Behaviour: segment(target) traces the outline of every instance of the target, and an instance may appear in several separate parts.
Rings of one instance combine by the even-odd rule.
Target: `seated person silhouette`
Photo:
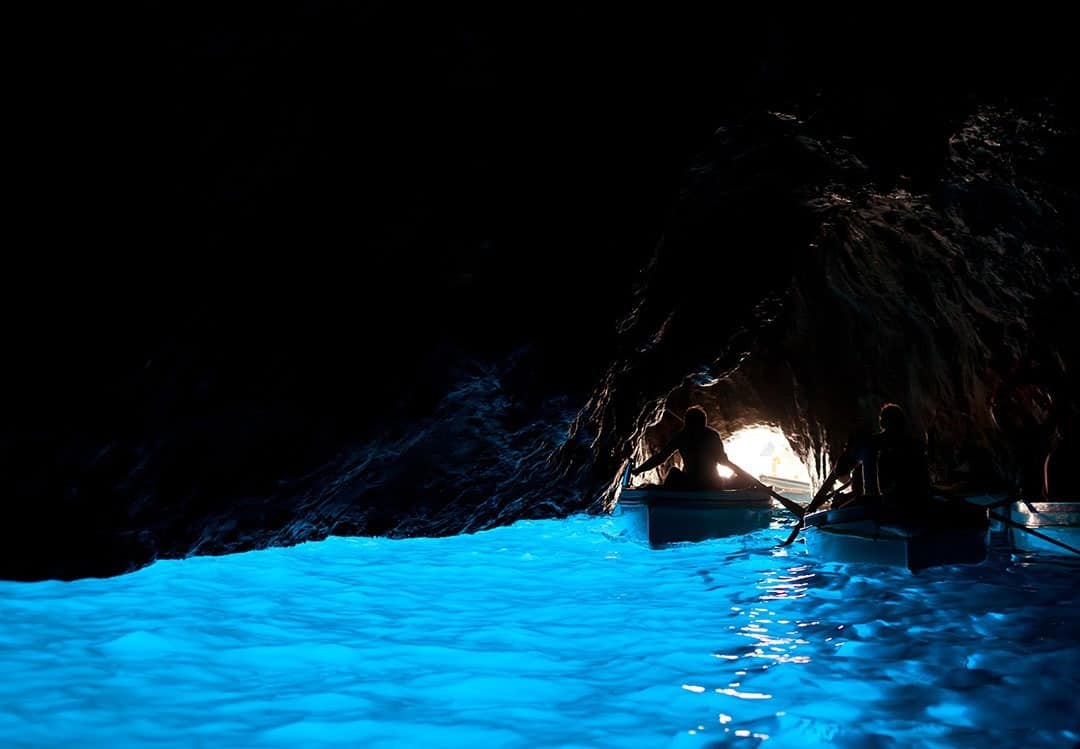
[[[664,483],[665,488],[688,490],[718,489],[726,486],[717,472],[717,464],[727,460],[722,440],[719,433],[707,426],[707,419],[704,409],[695,406],[687,410],[683,429],[674,436],[664,449],[632,471],[632,475],[638,475],[661,465],[677,451],[682,459],[683,469],[673,467],[668,473]]]
[[[1058,502],[1080,502],[1080,476],[1075,469],[1080,463],[1080,430],[1076,416],[1069,411],[1061,419],[1050,450],[1044,461],[1042,496],[1043,501]]]
[[[852,485],[856,501],[877,502],[898,508],[916,509],[930,499],[930,479],[925,447],[922,441],[911,434],[905,414],[899,405],[888,403],[882,407],[879,417],[881,431],[874,434],[858,434],[849,443],[838,462],[835,476],[853,472]]]

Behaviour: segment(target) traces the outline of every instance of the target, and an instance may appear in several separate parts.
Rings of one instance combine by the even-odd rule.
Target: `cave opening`
[[[785,489],[809,491],[811,483],[809,469],[792,448],[785,434],[777,427],[766,425],[758,425],[739,429],[724,439],[726,453],[730,460],[767,484],[777,484]],[[721,476],[730,477],[734,475],[731,470],[723,466],[717,466]]]

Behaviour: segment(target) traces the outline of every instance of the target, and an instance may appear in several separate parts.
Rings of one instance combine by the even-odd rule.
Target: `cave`
[[[876,412],[886,401],[904,403],[916,431],[926,436],[934,480],[1002,492],[1019,482],[1035,494],[1049,446],[1049,402],[1065,424],[1070,418],[1074,345],[1055,320],[1075,319],[1076,307],[1069,276],[1056,273],[1064,259],[1054,241],[1044,246],[1045,258],[1027,241],[1015,253],[996,243],[1014,241],[1003,224],[986,225],[984,189],[993,194],[995,220],[1025,225],[1019,214],[1031,209],[1046,217],[1063,215],[1053,208],[1036,209],[1032,192],[1007,209],[998,188],[964,176],[983,162],[996,118],[985,110],[949,139],[952,180],[935,198],[916,196],[901,186],[883,194],[869,185],[856,158],[806,136],[800,123],[780,115],[754,125],[753,145],[743,144],[738,128],[719,130],[709,153],[692,169],[669,230],[650,264],[632,312],[620,324],[625,343],[576,426],[593,434],[593,456],[612,467],[628,457],[633,442],[671,405],[703,404],[727,430],[759,423],[773,424],[786,434],[816,482],[855,430],[876,428]],[[784,177],[808,182],[790,187],[802,200],[786,204],[774,194],[776,164],[785,164]],[[732,245],[758,248],[737,260],[708,248]],[[1000,279],[1033,284],[1029,294],[1014,297]],[[714,170],[718,159],[746,170]],[[845,181],[854,190],[847,196],[838,189]],[[760,186],[747,176],[767,175]]]
[[[777,112],[744,112],[708,135],[681,169],[656,242],[617,262],[602,253],[564,275],[577,243],[548,258],[527,287],[514,282],[511,260],[493,241],[462,249],[446,267],[427,263],[417,278],[413,256],[390,245],[362,268],[382,285],[361,287],[315,255],[308,266],[262,267],[256,287],[245,278],[247,264],[218,265],[212,283],[188,300],[201,264],[178,272],[179,285],[129,294],[119,276],[61,289],[72,304],[40,319],[47,331],[21,330],[8,382],[7,474],[16,486],[2,574],[25,579],[120,573],[161,558],[288,544],[334,534],[439,535],[473,531],[524,518],[610,510],[620,470],[668,407],[702,402],[727,432],[760,423],[780,429],[817,483],[854,429],[873,427],[883,402],[901,402],[928,443],[933,479],[979,491],[1040,490],[1047,452],[1073,449],[1060,435],[1074,419],[1077,346],[1066,321],[1077,319],[1075,193],[1065,166],[1076,145],[1065,112],[1043,100],[1023,110],[973,104],[942,139],[944,154],[918,187],[904,174],[883,175],[867,148],[819,121]],[[321,290],[298,306],[277,292],[291,285]],[[298,226],[270,227],[289,243]],[[404,299],[390,326],[380,320]]]
[[[567,276],[559,271],[579,249],[574,243],[549,259],[527,287],[514,282],[511,260],[490,241],[414,275],[415,258],[390,246],[362,268],[382,285],[353,289],[353,278],[314,256],[310,266],[263,267],[253,288],[243,265],[215,267],[214,283],[188,299],[196,279],[179,272],[177,286],[126,294],[120,276],[64,289],[73,307],[51,309],[46,332],[25,328],[13,338],[19,364],[8,369],[7,475],[15,485],[2,575],[22,579],[117,574],[162,558],[221,553],[342,535],[436,536],[475,531],[522,519],[611,510],[621,469],[667,412],[701,402],[725,432],[764,423],[784,433],[816,484],[855,429],[874,427],[882,403],[900,402],[927,443],[933,480],[975,491],[1040,493],[1049,451],[1065,467],[1075,409],[1076,341],[1066,321],[1078,319],[1075,255],[1076,193],[1065,165],[1075,145],[1066,115],[1044,100],[1024,111],[977,104],[943,137],[944,154],[929,182],[916,187],[906,175],[882,176],[871,151],[817,121],[777,112],[745,112],[712,132],[680,172],[658,237],[634,259],[611,261],[602,253]],[[321,293],[296,305],[276,291],[314,283]],[[298,227],[273,227],[287,243]]]
[[[885,9],[833,18],[817,6],[791,11],[709,8],[461,7],[299,0],[257,8],[147,3],[116,20],[95,6],[64,28],[51,17],[16,77],[12,248],[4,258],[0,382],[0,636],[8,669],[0,741],[16,745],[719,746],[733,740],[833,746],[1076,745],[1076,570],[1001,524],[1020,523],[1029,536],[1078,500],[1080,151],[1074,24],[1047,16]],[[878,430],[883,405],[901,405],[930,483],[921,499],[976,506],[981,559],[893,568],[822,560],[808,547],[809,505],[851,444]],[[765,523],[743,533],[650,549],[614,529],[624,474],[669,443],[689,407],[701,406],[734,462],[796,500],[796,512],[767,503]],[[641,479],[659,485],[673,462]]]

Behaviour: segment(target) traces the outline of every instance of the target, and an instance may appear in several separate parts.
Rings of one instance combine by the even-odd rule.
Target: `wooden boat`
[[[1010,519],[1042,534],[1076,548],[1080,548],[1080,502],[1025,502],[1021,501],[1011,504],[1009,514]],[[1018,550],[1069,554],[1064,549],[1017,528],[1009,528],[1011,542]]]
[[[767,527],[772,517],[773,500],[767,488],[696,490],[673,490],[659,486],[629,487],[629,469],[624,475],[614,514],[622,518],[631,534],[648,541],[650,545],[657,546],[678,542],[693,542],[746,533]]]
[[[989,522],[986,508],[963,504],[934,501],[919,513],[900,513],[877,504],[865,504],[811,513],[803,519],[808,552],[825,561],[866,563],[906,567],[914,572],[932,566],[982,562],[986,557],[989,540]]]

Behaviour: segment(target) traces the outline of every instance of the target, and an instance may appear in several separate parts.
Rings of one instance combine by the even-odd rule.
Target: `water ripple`
[[[470,536],[413,540],[342,539],[231,556],[164,562],[120,579],[0,585],[0,655],[7,678],[0,684],[0,741],[6,746],[174,746],[707,747],[1072,746],[1080,739],[1074,696],[1080,688],[1079,567],[1063,560],[995,551],[983,566],[928,569],[918,575],[882,568],[819,564],[800,551],[776,547],[786,529],[656,551],[627,540],[611,518],[576,518],[526,523]]]

